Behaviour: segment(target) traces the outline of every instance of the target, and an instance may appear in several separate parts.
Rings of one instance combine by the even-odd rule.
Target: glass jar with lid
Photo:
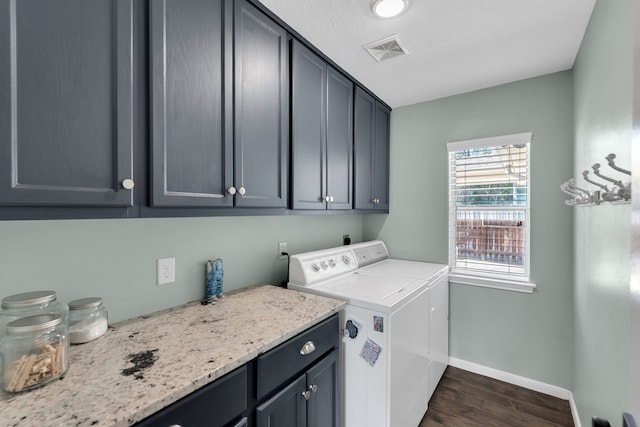
[[[93,340],[103,335],[108,330],[108,313],[103,304],[103,298],[95,297],[74,300],[69,303],[69,325],[70,342],[73,344],[85,343]]]
[[[48,290],[43,291],[36,291],[17,294],[3,298],[0,303],[0,338],[5,332],[5,326],[10,322],[24,317],[41,314],[59,314],[63,316],[63,323],[68,324],[68,309],[67,305],[57,300],[56,292]]]
[[[13,393],[25,391],[43,385],[64,375],[69,367],[69,339],[67,327],[62,314],[41,314],[21,318],[10,322],[5,326],[6,334],[0,341],[0,353],[2,357],[2,387],[5,391]]]

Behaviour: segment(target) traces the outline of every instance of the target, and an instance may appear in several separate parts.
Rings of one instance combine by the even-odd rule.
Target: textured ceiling
[[[409,9],[398,17],[390,19],[375,18],[370,11],[370,0],[261,0],[262,3],[349,73],[391,106],[396,107],[449,96],[572,68],[578,50],[596,0],[409,0]],[[361,47],[366,44],[397,33],[411,53],[378,63]]]

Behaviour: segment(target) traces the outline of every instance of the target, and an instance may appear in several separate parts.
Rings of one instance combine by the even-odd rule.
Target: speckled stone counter
[[[24,394],[12,395],[0,392],[0,426],[130,426],[240,366],[340,310],[345,304],[341,301],[266,285],[249,288],[229,295],[214,304],[204,306],[198,303],[189,304],[113,325],[104,336],[92,342],[71,347],[71,366],[64,378]]]

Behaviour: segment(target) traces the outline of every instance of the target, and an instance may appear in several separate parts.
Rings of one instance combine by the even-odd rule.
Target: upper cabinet
[[[81,0],[57,2],[47,0],[13,1],[0,3],[0,206],[98,206],[127,207],[133,204],[133,143],[132,0],[96,0],[89,2]]]
[[[388,211],[388,177],[389,109],[361,89],[354,90],[354,82],[320,53],[307,44],[256,0],[8,0],[0,2],[0,219],[98,218],[255,214],[283,214],[287,208],[301,210],[351,210]]]
[[[151,0],[150,7],[151,127],[151,206],[178,206],[193,207],[233,206],[233,197],[227,195],[227,190],[233,186],[233,162],[231,38],[231,21],[226,15],[231,16],[231,2],[223,0]]]
[[[355,208],[389,212],[389,128],[390,110],[358,87],[356,87],[354,120],[355,182]]]
[[[239,194],[236,198],[236,206],[286,208],[288,200],[289,108],[288,37],[286,31],[246,1],[236,1],[235,6],[234,50],[235,88],[235,152],[234,185]]]
[[[152,206],[213,207],[224,206],[265,207],[286,207],[288,180],[288,51],[287,33],[246,1],[212,0],[160,0],[151,2],[152,130]]]
[[[292,169],[292,200],[294,209],[352,209],[352,205],[353,95],[353,83],[331,67],[317,55],[295,40],[292,49]]]

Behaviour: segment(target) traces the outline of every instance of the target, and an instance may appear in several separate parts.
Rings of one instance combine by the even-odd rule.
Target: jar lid
[[[18,294],[3,298],[1,304],[2,308],[23,308],[38,305],[56,300],[56,293],[53,291],[33,291],[35,292],[30,292]]]
[[[70,310],[75,310],[91,308],[100,306],[103,302],[102,298],[98,297],[90,297],[88,298],[79,299],[69,302],[68,306]]]
[[[63,317],[61,314],[43,314],[41,315],[29,316],[12,321],[6,325],[6,333],[9,335],[14,335],[39,331],[40,330],[49,329],[62,323]]]

